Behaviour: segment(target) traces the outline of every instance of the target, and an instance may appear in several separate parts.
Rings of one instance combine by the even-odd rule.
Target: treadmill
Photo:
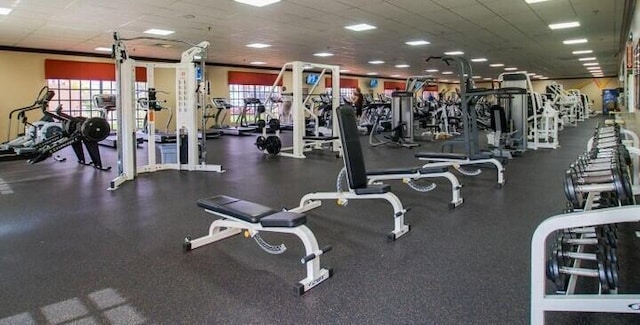
[[[231,108],[231,104],[227,100],[226,98],[212,98],[211,103],[217,111],[215,115],[215,125],[210,129],[220,132],[225,135],[233,135],[237,136],[250,135],[257,129],[254,127],[243,126],[239,124],[235,127],[223,124],[222,123],[227,116]],[[241,116],[243,116],[246,112],[244,107]],[[239,121],[243,121],[242,120],[239,116]]]
[[[99,94],[93,96],[93,101],[97,108],[102,111],[101,115],[106,119],[108,119],[108,114],[115,112],[116,108],[116,96],[113,94]],[[112,129],[108,137],[102,141],[98,143],[99,145],[113,148],[117,148],[117,132]],[[136,139],[138,144],[142,143],[144,140],[142,136],[138,135]]]

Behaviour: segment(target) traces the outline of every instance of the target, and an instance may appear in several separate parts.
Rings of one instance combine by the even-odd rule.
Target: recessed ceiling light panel
[[[519,69],[516,67],[507,67],[503,69],[506,71],[516,71]]]
[[[563,44],[567,45],[582,44],[587,43],[588,41],[587,39],[583,38],[579,39],[571,39],[565,40],[564,39]]]
[[[443,70],[442,75],[451,75],[454,73],[451,71],[444,71]]]
[[[155,35],[166,36],[175,33],[175,31],[159,29],[149,29],[143,32],[143,33]]]
[[[374,75],[378,75],[378,73],[376,72],[371,72],[367,73],[367,75],[374,76]]]
[[[579,58],[579,61],[592,61],[596,60],[596,57],[587,57],[583,58]]]
[[[577,55],[585,54],[589,54],[593,53],[593,50],[576,50],[578,51],[573,51],[572,54]]]
[[[0,7],[0,15],[9,15],[7,14],[11,13],[12,9],[8,8],[6,8]]]
[[[380,64],[384,64],[386,62],[382,60],[374,60],[370,61],[367,63],[376,65]]]
[[[254,65],[265,65],[266,63],[267,62],[259,61],[254,61],[249,64]]]
[[[504,64],[498,63],[494,64],[490,64],[490,67],[504,67]]]
[[[333,53],[323,52],[319,52],[321,53],[317,53],[313,54],[314,56],[321,57],[329,57],[334,55]]]
[[[525,0],[525,2],[529,4],[538,3],[548,1],[550,0]]]
[[[430,44],[430,42],[423,40],[417,40],[413,41],[408,41],[404,43],[411,46],[415,46],[426,45]]]
[[[411,66],[407,64],[399,64],[394,66],[397,68],[408,68]]]
[[[262,7],[276,3],[282,1],[280,0],[235,0],[236,2],[254,6],[258,7]]]
[[[559,29],[563,29],[579,27],[580,25],[580,23],[576,21],[572,21],[574,22],[568,22],[552,24],[548,25],[550,29],[554,30]]]
[[[110,52],[108,53],[112,52],[112,48],[108,47],[97,47],[93,50],[101,52]]]
[[[345,28],[353,31],[363,31],[370,30],[378,28],[372,25],[366,24],[362,23],[364,24],[359,24],[347,26],[345,26]]]
[[[427,71],[425,72],[432,73],[440,71],[437,69],[428,69],[424,71]]]
[[[272,46],[270,44],[258,43],[250,43],[252,44],[247,44],[246,47],[257,48],[261,49],[262,48],[267,48]]]
[[[485,58],[475,58],[470,60],[473,62],[484,62],[489,61]]]
[[[464,53],[465,52],[461,51],[455,50],[457,51],[452,51],[444,52],[445,55],[453,56],[458,55],[463,55]]]
[[[588,62],[590,63],[585,63],[582,65],[587,66],[597,66],[600,64],[596,62]]]

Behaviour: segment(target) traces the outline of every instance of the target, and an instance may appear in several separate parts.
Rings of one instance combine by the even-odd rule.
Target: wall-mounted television
[[[370,88],[376,88],[378,85],[378,80],[376,79],[371,79],[369,83]]]
[[[318,82],[319,76],[318,74],[308,74],[306,77],[306,84],[310,85],[314,85]]]

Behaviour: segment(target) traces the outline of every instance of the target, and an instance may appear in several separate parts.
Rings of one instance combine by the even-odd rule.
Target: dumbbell
[[[629,179],[619,172],[612,171],[610,176],[606,177],[582,177],[575,168],[569,168],[565,173],[564,188],[565,194],[568,200],[572,203],[574,208],[578,209],[582,208],[583,198],[581,194],[591,192],[615,192],[618,200],[622,202],[628,202],[633,193]]]
[[[556,245],[567,248],[570,246],[586,245],[591,246],[595,245],[600,246],[606,246],[616,248],[617,246],[617,234],[614,232],[605,230],[600,228],[596,228],[595,236],[585,236],[583,233],[579,238],[576,233],[568,233],[562,232],[557,238]]]
[[[596,252],[594,257],[597,264],[597,269],[581,268],[572,267],[565,265],[567,261],[563,256],[553,255],[548,258],[547,263],[546,275],[549,280],[553,281],[559,291],[563,291],[566,290],[567,280],[566,275],[571,275],[596,278],[598,279],[603,290],[604,291],[613,290],[617,288],[617,284],[619,279],[618,274],[618,269],[617,264],[607,260],[602,253]]]

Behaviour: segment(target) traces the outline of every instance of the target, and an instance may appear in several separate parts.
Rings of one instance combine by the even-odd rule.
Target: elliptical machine
[[[62,124],[45,115],[39,120],[29,124],[26,114],[30,110],[41,109],[43,112],[47,110],[49,101],[56,95],[46,85],[40,91],[36,99],[32,105],[12,110],[9,115],[9,120],[7,141],[0,146],[0,154],[11,156],[17,150],[25,149],[26,150],[36,144],[46,140],[52,137],[56,134],[62,132]],[[18,136],[10,141],[13,117],[17,112],[17,118],[23,125],[23,133],[18,132]],[[19,156],[15,159],[21,159]]]

